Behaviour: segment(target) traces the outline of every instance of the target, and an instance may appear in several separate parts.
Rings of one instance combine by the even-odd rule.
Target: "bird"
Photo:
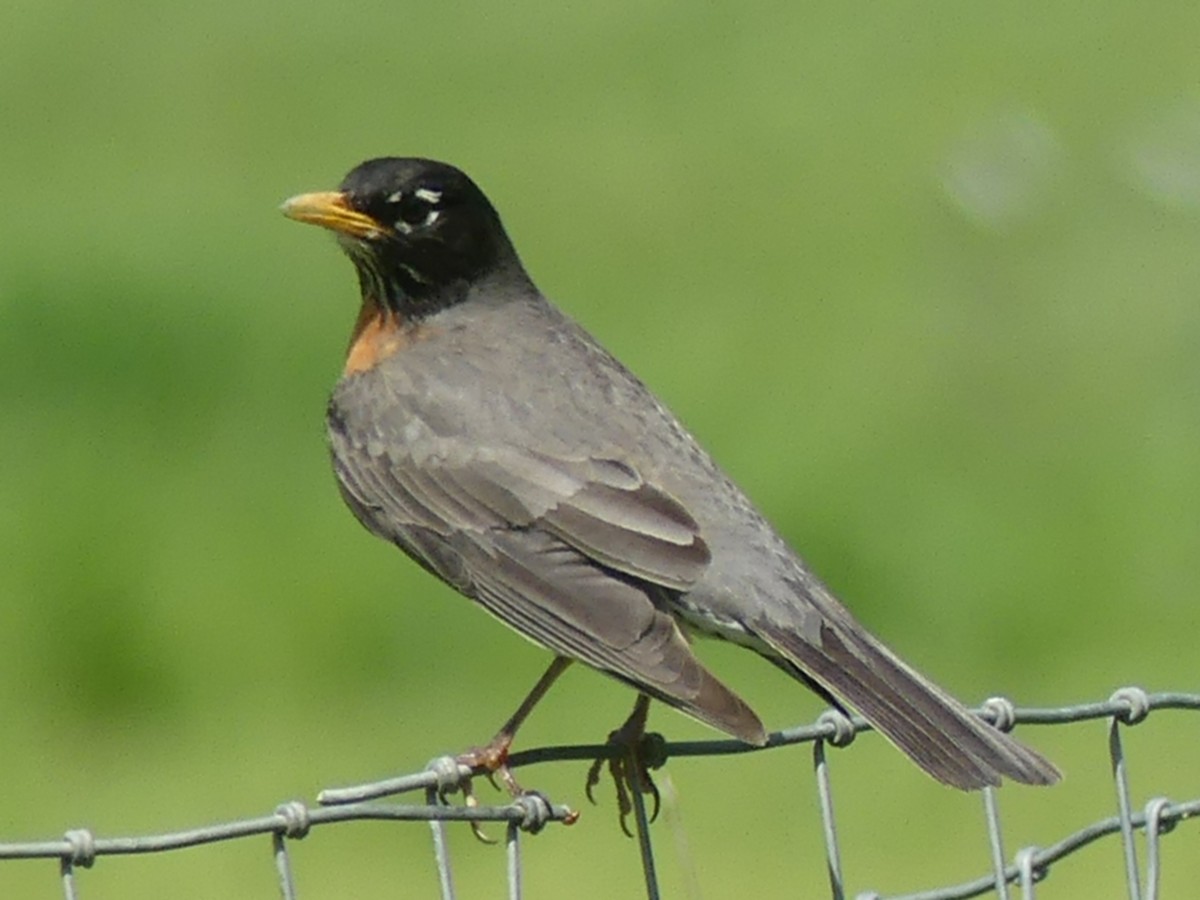
[[[643,733],[650,700],[657,700],[749,745],[766,745],[769,733],[753,709],[704,665],[693,650],[695,637],[716,637],[753,651],[842,711],[855,711],[934,780],[971,791],[1008,780],[1031,785],[1053,785],[1061,774],[1045,757],[982,719],[901,659],[859,623],[675,416],[641,380],[539,291],[520,259],[495,207],[471,178],[453,165],[420,157],[380,157],[353,167],[336,190],[295,195],[281,207],[286,217],[330,230],[355,269],[362,298],[343,369],[328,401],[326,423],[332,463],[343,499],[362,525],[554,657],[544,676],[489,744],[459,758],[500,775],[515,795],[520,789],[505,766],[518,727],[571,661],[581,662],[636,689],[634,713],[610,738],[635,743]]]

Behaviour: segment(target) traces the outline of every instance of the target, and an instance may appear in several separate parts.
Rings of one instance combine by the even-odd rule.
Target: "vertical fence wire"
[[[1035,893],[1036,873],[1034,865],[1037,849],[1033,847],[1027,847],[1018,852],[1016,860],[1018,872],[1018,879],[1022,894],[1022,900],[1035,900]]]
[[[1145,891],[1145,900],[1158,900],[1158,892],[1160,876],[1160,863],[1162,823],[1162,815],[1169,806],[1169,801],[1164,798],[1155,798],[1147,804],[1145,812],[1145,830],[1147,838],[1147,873]]]
[[[306,836],[311,826],[310,816],[307,807],[297,800],[279,805],[275,812],[282,820],[283,824],[281,828],[272,832],[273,857],[282,900],[296,900],[296,888],[291,866],[287,840],[292,839],[299,840]]]
[[[78,894],[75,881],[73,864],[70,859],[64,858],[60,862],[60,871],[64,896],[65,900],[78,900]]]
[[[295,884],[290,865],[286,843],[286,838],[282,832],[277,832],[272,835],[273,852],[282,900],[296,900]]]
[[[506,853],[508,896],[509,900],[521,900],[523,887],[523,876],[521,860],[520,831],[519,822],[508,822],[506,829]]]
[[[1003,845],[1002,832],[999,819],[998,803],[995,787],[989,786],[982,791],[987,830],[997,897],[1001,900],[1009,900],[1005,864],[1006,857]]]
[[[1132,810],[1126,760],[1123,748],[1121,732],[1122,717],[1119,713],[1113,715],[1108,724],[1108,741],[1112,775],[1116,790],[1128,896],[1130,900],[1141,900],[1140,879],[1139,868],[1132,819]]]
[[[78,900],[78,891],[75,875],[76,868],[90,868],[97,855],[97,843],[91,831],[86,829],[71,829],[63,835],[69,851],[60,858],[60,872],[65,900]]]
[[[450,859],[445,821],[440,819],[432,819],[429,823],[431,829],[434,849],[434,857],[437,870],[441,896],[441,900],[455,900],[456,896]],[[426,787],[426,803],[431,806],[437,805],[441,803],[439,791],[436,786]]]
[[[825,739],[818,739],[813,746],[813,760],[823,831],[828,876],[833,900],[844,900],[844,885],[841,867],[840,850],[837,837],[833,798],[825,752]]]
[[[648,900],[660,900],[657,872],[650,835],[650,824],[643,789],[641,765],[634,747],[627,761],[633,782],[632,802],[636,828],[636,835]]]

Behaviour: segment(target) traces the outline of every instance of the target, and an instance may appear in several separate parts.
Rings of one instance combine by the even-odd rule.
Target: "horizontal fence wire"
[[[258,836],[270,836],[272,857],[282,898],[295,900],[297,892],[288,854],[288,842],[304,838],[315,827],[362,820],[424,821],[431,827],[442,900],[455,898],[454,878],[446,838],[446,823],[506,822],[507,896],[512,900],[522,897],[521,834],[535,834],[551,823],[573,822],[576,813],[533,792],[504,805],[478,805],[472,796],[467,805],[449,805],[445,796],[481,773],[447,756],[432,761],[424,771],[359,786],[322,791],[314,808],[295,800],[282,804],[267,815],[174,832],[133,837],[100,837],[85,829],[70,829],[58,840],[0,843],[0,860],[56,859],[62,895],[68,900],[80,900],[78,870],[89,868],[102,856],[155,853]],[[855,900],[958,900],[990,894],[1010,900],[1009,885],[1017,885],[1024,900],[1035,898],[1038,883],[1058,864],[1092,842],[1119,835],[1129,900],[1158,900],[1161,869],[1160,840],[1179,823],[1200,813],[1200,798],[1174,801],[1157,796],[1136,810],[1128,786],[1127,763],[1121,742],[1121,730],[1142,723],[1153,710],[1200,710],[1200,693],[1149,693],[1130,686],[1117,691],[1106,701],[1054,708],[1018,708],[1003,698],[988,699],[977,715],[1005,731],[1019,724],[1060,725],[1091,720],[1108,720],[1108,746],[1116,799],[1116,814],[1087,825],[1046,847],[1025,846],[1010,858],[1004,850],[998,796],[992,787],[982,792],[992,868],[974,880],[903,895],[858,893]],[[870,726],[861,718],[829,710],[812,723],[772,733],[765,747],[753,747],[734,740],[671,742],[650,734],[640,749],[643,761],[656,768],[672,757],[734,755],[811,742],[831,898],[844,900],[846,892],[837,838],[836,811],[825,755],[825,746],[845,747]],[[614,759],[626,751],[607,743],[536,748],[511,755],[509,768],[556,761]],[[645,799],[639,790],[630,791],[647,897],[656,900],[659,892]],[[380,803],[380,798],[423,791],[425,804]],[[1142,878],[1135,835],[1144,834],[1146,875]]]

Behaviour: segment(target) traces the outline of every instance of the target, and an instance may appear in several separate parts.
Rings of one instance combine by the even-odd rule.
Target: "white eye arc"
[[[406,219],[403,213],[395,220],[394,227],[397,232],[407,235],[419,228],[429,227],[437,221],[440,215],[440,211],[434,207],[441,201],[443,195],[442,191],[426,188],[417,188],[412,194],[413,198],[425,204],[429,207],[422,221],[416,222]],[[398,190],[389,195],[386,199],[390,205],[398,206],[404,202],[405,192]],[[404,212],[412,213],[411,209]]]

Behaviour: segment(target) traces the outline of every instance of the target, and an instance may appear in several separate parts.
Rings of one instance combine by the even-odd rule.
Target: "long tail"
[[[959,789],[970,790],[999,784],[1004,777],[1030,785],[1050,785],[1060,780],[1060,772],[1044,757],[979,719],[946,693],[916,672],[851,620],[844,625],[821,622],[819,643],[810,641],[796,631],[762,620],[754,622],[754,631],[795,667],[794,676],[813,682],[860,713],[873,726],[935,779]]]

